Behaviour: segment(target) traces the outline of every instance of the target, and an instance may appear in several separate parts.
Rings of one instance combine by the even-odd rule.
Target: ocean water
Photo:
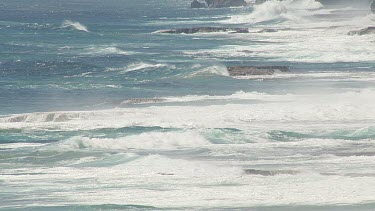
[[[216,9],[189,9],[190,0],[32,0],[0,0],[0,210],[260,210],[375,210],[375,35],[349,36],[348,31],[361,29],[375,24],[375,15],[370,13],[368,5],[325,6],[313,0],[273,1],[255,7]],[[290,66],[291,72],[265,76],[230,77],[226,69],[228,65]],[[249,27],[249,34],[213,33],[170,35],[153,33],[160,30],[196,26]],[[259,32],[265,29],[275,29],[274,32]]]

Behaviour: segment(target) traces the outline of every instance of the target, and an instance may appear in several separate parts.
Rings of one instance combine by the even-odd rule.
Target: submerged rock
[[[248,3],[244,0],[205,0],[206,4],[198,1],[199,0],[194,0],[191,4],[191,8],[203,8],[207,7],[212,8],[218,8],[231,7],[235,7],[246,6],[247,4]]]
[[[155,32],[158,33],[177,34],[187,34],[204,33],[223,32],[243,33],[249,33],[249,32],[248,28],[237,28],[219,27],[195,27],[191,28],[182,28],[176,29],[162,30]]]
[[[364,35],[371,34],[375,34],[375,27],[368,27],[360,30],[352,31],[351,31],[347,34],[349,35]]]
[[[230,76],[241,76],[260,75],[272,75],[278,71],[283,72],[288,72],[290,71],[289,67],[285,66],[231,66],[227,68]]]
[[[205,8],[208,6],[204,3],[202,3],[197,0],[194,0],[191,4],[191,8]]]

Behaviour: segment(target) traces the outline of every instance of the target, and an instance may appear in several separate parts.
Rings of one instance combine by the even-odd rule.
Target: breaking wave
[[[139,63],[135,63],[129,64],[129,65],[125,67],[115,68],[108,68],[105,70],[110,71],[115,71],[121,73],[123,73],[135,71],[139,71],[152,69],[156,69],[165,67],[169,66],[167,64],[157,63],[159,64],[154,64],[143,62],[137,62]],[[174,68],[174,66],[170,66],[170,68]]]
[[[115,46],[91,46],[87,48],[86,48],[82,54],[87,55],[124,55],[128,55],[132,54],[132,53],[121,49]]]
[[[200,65],[196,65],[192,68],[197,68],[198,70],[194,72],[187,76],[187,78],[192,77],[199,76],[212,75],[229,76],[229,73],[226,66],[222,65],[214,65],[207,67],[203,67]]]
[[[70,20],[66,20],[62,23],[61,27],[64,28],[71,28],[79,31],[90,32],[86,26],[78,22],[74,22]]]
[[[311,11],[322,8],[323,6],[322,4],[314,0],[284,0],[286,1],[271,0],[259,5],[254,6],[254,10],[251,14],[234,16],[230,20],[226,20],[225,22],[236,23],[257,23],[276,19],[299,20],[303,17],[311,15]]]
[[[182,105],[159,106],[155,105],[149,107],[139,108],[119,108],[107,110],[96,111],[41,113],[36,113],[16,115],[4,118],[0,118],[0,128],[6,129],[17,128],[31,128],[37,130],[43,130],[47,128],[56,128],[62,130],[86,130],[102,128],[119,128],[137,126],[152,127],[157,126],[165,128],[232,128],[245,129],[252,124],[263,125],[268,125],[270,121],[284,128],[285,122],[304,122],[304,124],[315,124],[325,122],[334,124],[335,123],[344,121],[350,123],[361,123],[372,121],[375,114],[374,99],[375,94],[374,90],[369,89],[358,92],[348,92],[340,94],[321,94],[293,95],[289,94],[283,95],[269,95],[262,93],[247,93],[243,92],[221,97],[217,96],[189,96],[181,97],[182,102],[188,102],[209,100],[216,99],[223,102],[216,105],[202,106],[204,105],[193,105],[189,103]],[[245,100],[256,100],[256,103],[246,102],[242,104],[231,103],[234,99]],[[178,102],[179,98],[166,98],[166,101]]]
[[[160,150],[165,150],[181,148],[192,147],[200,147],[205,145],[212,144],[210,142],[197,132],[151,132],[147,133],[143,133],[138,135],[134,135],[118,138],[117,139],[101,138],[74,137],[62,143],[62,147],[65,147],[79,149],[89,148],[92,149],[103,149],[122,150],[137,149]]]

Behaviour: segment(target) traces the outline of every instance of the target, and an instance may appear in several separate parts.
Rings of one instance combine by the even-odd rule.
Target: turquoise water
[[[217,9],[189,9],[190,1],[164,0],[110,0],[106,1],[88,0],[48,1],[2,0],[0,7],[0,209],[7,210],[27,209],[32,210],[294,210],[374,210],[375,164],[374,159],[375,117],[375,52],[373,35],[349,36],[347,32],[374,25],[375,16],[369,12],[368,5],[352,7],[324,6],[314,1],[302,0],[280,2],[274,1],[257,7]],[[280,73],[270,76],[230,77],[226,69],[228,65],[285,65],[290,67],[291,73]],[[196,26],[249,27],[250,34],[219,33],[186,35],[170,35],[154,33],[159,30]],[[276,29],[276,32],[259,32],[264,29]]]

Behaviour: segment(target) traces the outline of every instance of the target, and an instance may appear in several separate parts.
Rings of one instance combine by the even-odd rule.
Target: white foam
[[[70,20],[65,20],[62,24],[61,28],[72,28],[79,31],[90,32],[86,26],[78,22],[74,22]]]
[[[353,30],[365,27],[366,26],[344,26],[346,27],[333,28],[329,29],[325,28],[319,28],[306,30],[302,29],[280,31],[272,33],[256,33],[249,35],[238,35],[240,39],[247,40],[251,43],[257,43],[256,45],[224,45],[214,49],[204,49],[197,51],[183,51],[184,54],[197,56],[205,58],[210,58],[212,57],[226,59],[236,57],[244,57],[265,58],[269,61],[285,61],[294,62],[317,63],[352,62],[371,62],[375,61],[375,52],[373,46],[373,40],[372,36],[350,36],[346,33]],[[272,42],[258,44],[257,40],[268,40]]]
[[[8,144],[0,144],[0,149],[10,149],[27,148],[31,148],[44,146],[47,144],[35,143],[10,143]]]
[[[59,167],[22,169],[15,171],[8,171],[1,178],[8,184],[22,184],[22,187],[13,187],[8,190],[17,192],[26,189],[30,192],[40,194],[28,194],[27,199],[40,203],[44,202],[42,206],[54,206],[70,204],[90,205],[115,204],[121,205],[125,203],[174,209],[179,208],[194,210],[204,208],[211,208],[226,207],[237,208],[264,206],[294,206],[318,205],[322,208],[326,205],[349,204],[365,204],[373,201],[375,180],[371,177],[348,177],[337,175],[320,175],[315,172],[307,172],[295,175],[260,176],[256,175],[244,175],[239,166],[234,165],[229,161],[220,162],[180,159],[172,159],[165,156],[155,155],[149,155],[135,160],[129,163],[108,168],[86,167],[87,168]],[[41,200],[40,189],[48,193],[48,200]],[[17,204],[18,208],[29,205],[27,200],[22,200]],[[373,158],[357,158],[362,160],[361,163],[368,162],[373,163]],[[335,163],[339,165],[348,160],[335,160]],[[328,159],[320,164],[329,165]],[[21,200],[27,197],[20,195]],[[57,189],[60,191],[48,191]],[[358,192],[358,187],[362,188]]]

